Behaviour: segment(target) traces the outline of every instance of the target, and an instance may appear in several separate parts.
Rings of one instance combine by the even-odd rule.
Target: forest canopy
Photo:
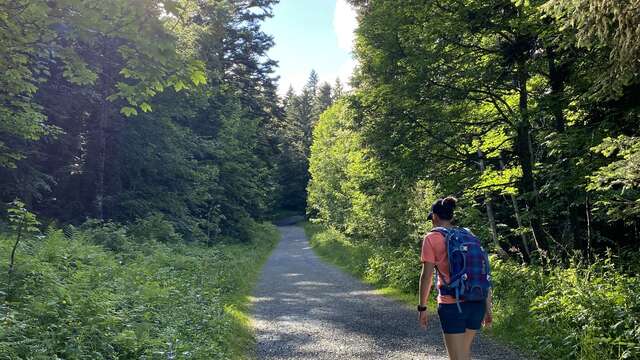
[[[317,130],[311,160],[310,211],[323,221],[365,238],[374,236],[395,243],[417,240],[410,235],[425,231],[425,220],[415,221],[415,197],[428,189],[429,196],[458,195],[464,205],[460,220],[482,229],[498,250],[517,251],[527,259],[533,255],[567,260],[576,251],[588,256],[609,248],[638,250],[640,198],[638,178],[638,141],[640,133],[640,87],[637,34],[640,23],[636,4],[586,1],[352,1],[359,14],[355,54],[360,64],[354,79],[354,91],[347,101],[326,113]],[[338,155],[350,165],[335,167],[326,153]],[[339,203],[328,204],[329,199],[340,199]],[[365,223],[369,230],[355,230]]]
[[[155,213],[163,213],[188,239],[211,241],[221,234],[245,239],[244,229],[250,218],[263,218],[276,203],[279,151],[276,127],[282,113],[276,93],[275,62],[266,55],[274,40],[260,29],[261,22],[271,14],[274,1],[190,1],[124,0],[92,1],[66,0],[51,2],[20,0],[0,2],[2,51],[0,58],[0,97],[0,197],[6,203],[18,197],[41,217],[63,223],[79,223],[89,218],[126,222]]]

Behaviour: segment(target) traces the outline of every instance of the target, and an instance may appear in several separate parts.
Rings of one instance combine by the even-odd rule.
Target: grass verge
[[[408,273],[406,277],[398,278],[400,284],[393,284],[387,276],[382,276],[369,266],[376,261],[369,261],[376,258],[375,250],[365,244],[358,245],[351,242],[343,235],[334,230],[328,229],[321,225],[306,221],[298,224],[303,227],[312,247],[322,259],[338,267],[356,277],[365,283],[373,286],[378,294],[392,298],[410,306],[415,306],[418,300],[417,283],[420,269],[419,263],[415,263],[414,273]],[[429,303],[429,309],[435,312],[435,294]],[[415,278],[415,284],[411,284],[411,278]],[[408,249],[400,249],[401,253]]]

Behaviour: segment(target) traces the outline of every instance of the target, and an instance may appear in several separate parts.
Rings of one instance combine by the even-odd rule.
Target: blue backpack
[[[431,231],[436,231],[442,234],[445,238],[449,266],[450,282],[439,285],[439,291],[440,295],[449,295],[455,297],[459,311],[462,312],[460,305],[461,300],[470,302],[486,300],[491,286],[491,281],[489,261],[487,253],[481,245],[480,240],[467,229],[457,227],[453,228],[436,227]]]

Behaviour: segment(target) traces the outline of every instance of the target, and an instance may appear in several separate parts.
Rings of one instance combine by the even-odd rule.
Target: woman
[[[485,302],[463,302],[457,304],[454,296],[439,294],[437,299],[439,316],[447,350],[451,360],[466,360],[470,359],[471,344],[476,333],[482,325],[490,326],[492,319],[491,294],[490,290]],[[423,265],[420,280],[420,296],[418,308],[420,325],[425,329],[428,322],[428,314],[426,306],[432,284],[434,268],[438,269],[438,287],[449,282],[449,266],[447,252],[446,240],[440,232],[435,231],[427,234],[423,240],[421,256],[421,260]],[[432,222],[434,227],[452,228],[453,213],[456,205],[456,198],[448,197],[444,199],[438,199],[433,205],[428,217]]]

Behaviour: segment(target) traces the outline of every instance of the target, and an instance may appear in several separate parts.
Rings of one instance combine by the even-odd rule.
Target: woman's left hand
[[[491,309],[488,309],[485,314],[485,316],[482,322],[482,325],[487,328],[490,328],[492,324],[493,318]]]

